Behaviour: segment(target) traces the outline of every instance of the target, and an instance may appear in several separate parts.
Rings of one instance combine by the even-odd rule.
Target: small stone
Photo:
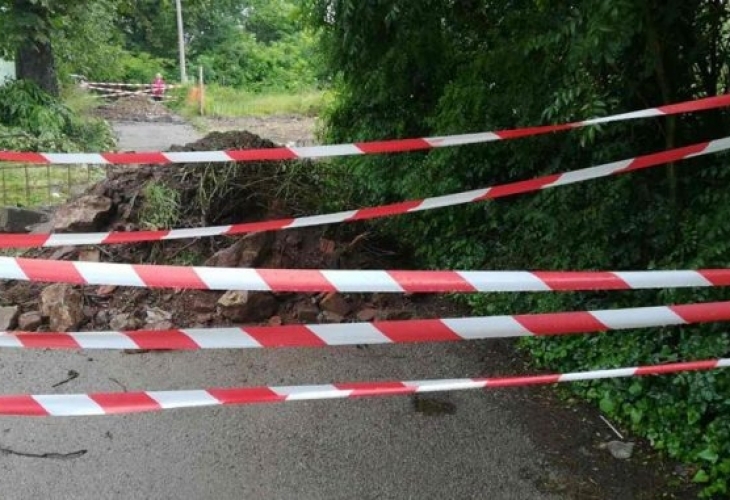
[[[141,321],[134,317],[130,314],[126,313],[122,313],[117,315],[113,317],[109,323],[110,330],[119,331],[130,331],[139,329],[141,326]]]
[[[101,258],[101,252],[97,249],[89,249],[80,251],[78,259],[81,261],[90,262],[100,262]]]
[[[330,255],[334,253],[336,249],[336,243],[332,240],[321,238],[319,243],[321,252],[326,255]]]
[[[306,304],[302,304],[295,309],[295,315],[298,321],[305,323],[316,323],[319,318],[319,310],[317,307]]]
[[[151,308],[146,311],[146,324],[154,324],[169,321],[172,319],[173,314],[167,311],[158,308]]]
[[[326,295],[320,302],[320,307],[325,311],[331,312],[343,317],[350,313],[351,307],[342,295],[333,292]]]
[[[280,326],[284,323],[283,322],[282,318],[279,316],[274,316],[270,318],[268,322],[270,326]]]
[[[205,293],[196,295],[193,300],[191,306],[192,311],[200,313],[210,313],[215,311],[218,300],[217,295],[212,293]]]
[[[278,306],[278,302],[271,294],[265,293],[249,293],[245,291],[228,291],[218,300],[218,304],[221,315],[230,320],[236,322],[242,322],[246,321],[255,322],[261,321],[267,319],[276,313]]]
[[[615,441],[611,441],[600,446],[609,450],[613,457],[617,459],[624,460],[631,458],[635,444],[636,443],[630,442]]]
[[[53,331],[60,332],[66,332],[77,328],[85,318],[83,307],[83,296],[81,292],[70,285],[66,284],[54,284],[45,287],[41,293],[41,312],[44,317],[48,317],[50,321],[50,327]]]
[[[118,287],[115,285],[103,285],[98,288],[96,292],[97,295],[102,297],[106,297],[111,295],[115,292]]]
[[[344,316],[338,314],[330,311],[324,311],[322,317],[323,321],[327,323],[341,323],[345,320]]]
[[[195,321],[197,323],[202,324],[206,324],[212,322],[215,317],[215,315],[211,313],[201,313],[196,316]]]
[[[368,322],[374,320],[378,313],[377,309],[370,308],[366,308],[357,313],[357,318],[359,321]]]
[[[159,321],[154,323],[149,323],[144,326],[145,330],[159,331],[163,331],[172,330],[174,327],[172,322],[168,320]]]
[[[205,263],[206,266],[221,267],[254,267],[260,265],[269,255],[274,239],[272,233],[256,233],[243,237],[231,246],[221,250],[208,259]]]
[[[34,331],[41,326],[42,322],[42,317],[40,311],[32,311],[21,314],[18,320],[18,328],[22,331]]]
[[[18,317],[20,313],[18,306],[9,306],[5,307],[0,307],[0,331],[7,331],[13,329],[17,324]]]
[[[76,252],[76,247],[70,246],[65,246],[55,250],[53,254],[49,258],[49,260],[61,260],[72,255]]]

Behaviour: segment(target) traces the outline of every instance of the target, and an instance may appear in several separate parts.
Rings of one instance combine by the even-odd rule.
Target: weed
[[[139,223],[145,228],[151,230],[167,229],[171,228],[179,221],[180,201],[180,194],[175,190],[162,184],[155,182],[150,182],[145,187],[143,191],[144,200],[139,217]]]

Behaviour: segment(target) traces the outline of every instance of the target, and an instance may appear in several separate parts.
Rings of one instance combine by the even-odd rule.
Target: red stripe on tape
[[[637,376],[655,375],[672,373],[680,371],[689,371],[710,370],[716,368],[719,363],[715,360],[711,360],[709,361],[685,362],[662,365],[641,367],[637,367],[635,374]]]
[[[672,104],[658,107],[658,110],[666,114],[675,114],[707,110],[721,107],[730,106],[730,95],[720,95],[697,100],[684,102],[676,104]]]
[[[702,276],[715,286],[726,286],[730,285],[730,269],[712,269],[708,270],[702,270],[698,271]]]
[[[226,154],[236,161],[250,161],[259,160],[263,161],[274,160],[291,160],[299,158],[294,152],[287,148],[269,148],[267,149],[233,150],[224,151]]]
[[[131,266],[148,288],[173,288],[196,289],[207,289],[208,287],[191,267],[138,265],[132,265]]]
[[[548,385],[557,383],[560,379],[560,375],[549,374],[551,375],[542,375],[532,376],[516,377],[502,378],[486,379],[487,383],[487,387],[493,388],[496,387],[514,387],[534,385]]]
[[[693,304],[669,306],[669,308],[688,323],[697,323],[723,321],[730,321],[730,302],[713,302],[715,303]]]
[[[49,414],[31,395],[17,395],[15,396],[0,396],[0,414],[11,416],[49,416]]]
[[[545,186],[558,180],[561,176],[560,174],[556,174],[529,180],[516,182],[493,187],[486,194],[476,200],[494,199],[525,193],[541,189]]]
[[[301,325],[288,325],[276,328],[256,327],[247,327],[243,330],[252,337],[264,347],[269,348],[292,347],[320,347],[328,345],[322,339],[317,336],[305,326]]]
[[[338,390],[351,391],[350,398],[365,397],[383,395],[393,395],[410,394],[416,392],[416,388],[407,386],[401,382],[358,382],[354,383],[343,383],[334,385]]]
[[[293,223],[297,219],[291,218],[286,219],[281,219],[259,222],[235,224],[231,226],[231,228],[225,233],[230,235],[243,233],[246,232],[260,232],[284,229]]]
[[[163,165],[172,163],[162,152],[128,152],[126,153],[103,153],[101,156],[112,164],[154,164]]]
[[[19,258],[16,261],[18,265],[31,281],[50,282],[61,282],[73,284],[85,284],[86,280],[78,271],[72,262],[60,261],[48,261]]]
[[[303,293],[314,292],[336,292],[337,290],[333,284],[328,281],[321,271],[317,270],[296,270],[264,269],[258,269],[257,273],[271,289],[273,291],[286,291]]]
[[[609,272],[562,272],[536,271],[531,273],[544,282],[553,290],[558,291],[575,290],[577,285],[586,290],[624,290],[632,288],[626,282],[613,273]]]
[[[366,142],[355,143],[355,146],[365,153],[370,154],[388,153],[412,151],[423,150],[432,148],[431,144],[424,139],[418,138],[406,139],[382,141]]]
[[[697,144],[657,153],[647,155],[635,158],[628,166],[616,172],[617,173],[632,171],[681,160],[690,155],[699,153],[703,151],[709,146],[710,142],[706,142]]]
[[[7,234],[5,235],[0,235],[0,248],[12,248],[35,247],[41,247],[49,238],[49,234],[39,234],[35,235],[31,234]]]
[[[140,331],[125,332],[126,335],[142,349],[163,349],[186,350],[197,350],[201,348],[188,336],[178,330],[166,330],[162,331],[146,330],[138,330]]]
[[[38,153],[24,152],[20,152],[0,151],[0,161],[13,162],[18,162],[40,164],[50,163],[44,156]]]
[[[567,124],[563,125],[553,125],[533,127],[498,131],[494,134],[505,140],[514,139],[537,135],[569,130],[575,128],[575,125],[571,124]]]
[[[567,312],[565,313],[559,313],[528,315],[515,315],[514,319],[529,331],[536,335],[552,335],[604,331],[610,329],[588,312]]]
[[[420,206],[423,200],[414,200],[381,206],[365,208],[358,210],[354,215],[347,219],[349,221],[365,220],[406,213]]]
[[[405,343],[422,342],[426,339],[429,341],[454,341],[463,339],[453,331],[440,320],[413,320],[411,321],[377,322],[372,325],[394,342],[399,343]]]
[[[29,333],[27,334],[19,334],[17,337],[23,346],[27,348],[41,349],[45,348],[54,349],[79,349],[80,346],[76,340],[69,335],[61,333]]]
[[[448,271],[430,271],[426,272],[418,271],[397,271],[386,271],[406,292],[427,292],[431,293],[444,292],[449,293],[458,292],[473,293],[477,289],[456,272]],[[428,287],[424,290],[423,283],[429,283]]]
[[[169,234],[170,230],[164,230],[160,231],[145,231],[123,232],[110,232],[107,237],[105,237],[102,243],[105,244],[114,244],[135,243],[143,241],[154,241],[161,240]]]
[[[225,405],[235,404],[278,402],[284,401],[287,398],[276,393],[269,388],[262,387],[256,388],[244,388],[228,389],[222,388],[208,389],[208,393]]]
[[[130,392],[128,393],[102,393],[90,394],[89,397],[105,410],[105,414],[121,414],[158,411],[162,409],[159,403],[143,392]]]

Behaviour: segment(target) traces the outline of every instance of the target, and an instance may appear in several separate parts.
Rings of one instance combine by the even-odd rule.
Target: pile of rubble
[[[156,102],[146,95],[134,95],[121,97],[97,108],[94,113],[101,118],[112,121],[153,122],[182,122],[182,119],[171,112],[160,102]]]
[[[283,294],[237,291],[222,292],[142,289],[107,286],[83,287],[60,284],[48,286],[23,282],[0,285],[0,303],[14,305],[0,309],[0,331],[16,328],[26,331],[129,330],[163,330],[178,327],[192,328],[249,324],[330,323],[454,315],[453,304],[432,296],[404,296],[393,294]],[[326,269],[346,268],[355,269],[404,267],[358,225],[333,228],[306,228],[233,237],[223,237],[99,247],[43,249],[28,252],[27,256],[46,259],[239,267]],[[122,230],[139,230],[139,205],[144,203],[144,186],[151,181],[165,183],[180,190],[186,210],[193,210],[184,201],[186,196],[194,196],[206,166],[190,165],[173,168],[121,168],[111,172],[107,179],[92,187],[82,196],[58,208],[51,222],[54,232]],[[266,218],[292,209],[291,205],[282,206],[281,200],[265,198],[273,195],[266,183],[276,186],[282,182],[276,174],[286,171],[287,162],[241,165],[241,176],[249,176],[250,183],[239,178],[238,191],[228,194],[239,201],[232,213],[204,214],[187,213],[186,224],[203,225],[233,216],[239,222]],[[247,133],[216,134],[179,149],[193,151],[213,144],[221,148],[273,147],[273,143]],[[230,165],[216,165],[211,168],[235,168]]]

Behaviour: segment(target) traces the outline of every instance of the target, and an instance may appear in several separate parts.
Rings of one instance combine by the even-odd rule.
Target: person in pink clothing
[[[158,72],[152,84],[152,96],[155,101],[162,101],[164,95],[165,89],[165,83],[163,78],[161,74]]]

